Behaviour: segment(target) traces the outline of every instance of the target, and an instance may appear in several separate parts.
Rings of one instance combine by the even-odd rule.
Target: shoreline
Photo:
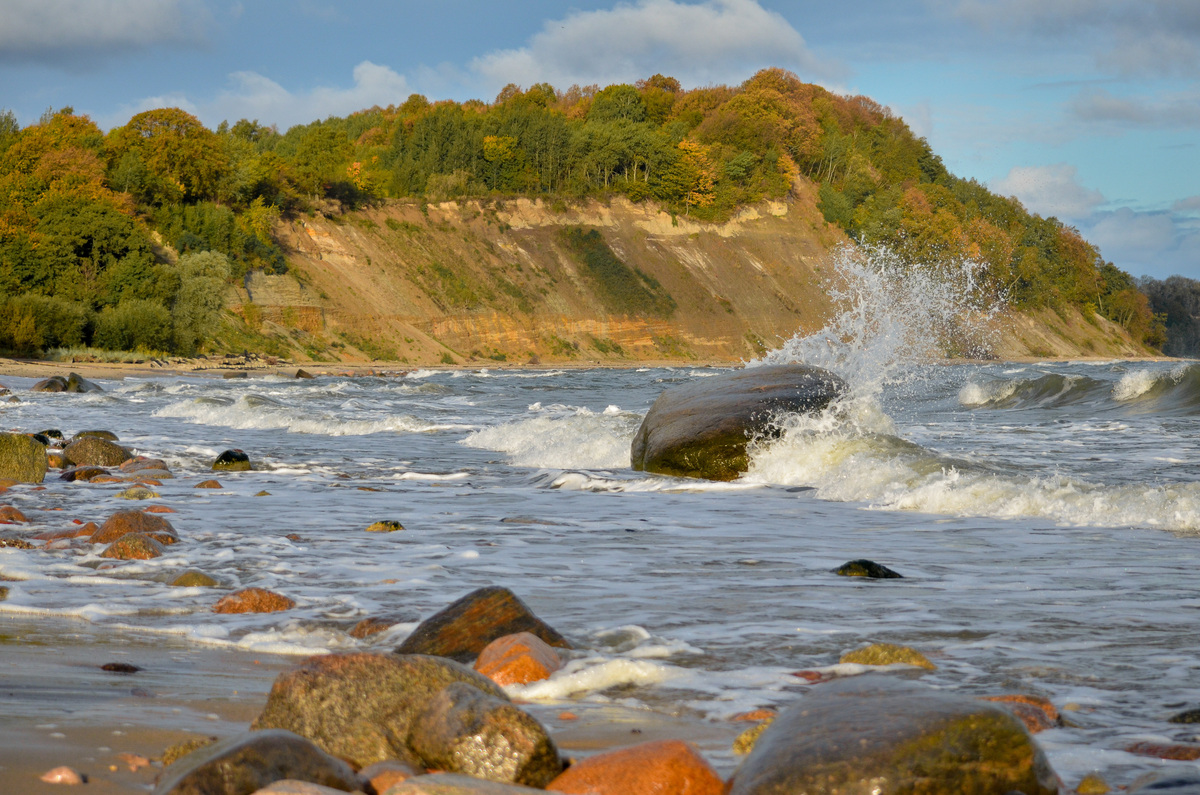
[[[686,362],[675,360],[643,360],[623,362],[603,361],[572,361],[531,364],[518,364],[507,362],[483,362],[467,364],[416,364],[394,361],[383,361],[364,363],[305,363],[232,360],[228,365],[217,364],[222,360],[190,360],[190,364],[170,364],[158,367],[142,363],[63,362],[41,359],[16,359],[0,357],[0,376],[42,379],[52,375],[73,372],[90,379],[122,380],[127,377],[149,378],[158,377],[223,377],[228,373],[264,374],[292,378],[299,369],[316,376],[394,376],[418,370],[449,371],[633,369],[642,368],[733,368],[746,363],[720,360]],[[991,360],[949,359],[936,363],[948,365],[969,364],[1006,364],[1136,362],[1193,362],[1197,359],[1160,356],[1117,357],[1106,356],[1077,357],[1019,357]]]

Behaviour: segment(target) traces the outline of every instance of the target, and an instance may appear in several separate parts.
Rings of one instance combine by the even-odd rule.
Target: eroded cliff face
[[[830,251],[847,241],[839,230],[822,220],[811,185],[799,184],[788,200],[748,207],[726,224],[710,225],[623,200],[552,205],[532,200],[448,202],[431,206],[402,201],[340,216],[302,217],[277,229],[292,271],[282,277],[253,276],[230,306],[253,326],[289,344],[298,358],[359,360],[376,359],[422,364],[473,362],[615,364],[639,362],[735,362],[756,357],[794,335],[819,330],[834,310],[827,293]],[[1145,353],[1112,330],[1080,322],[1067,335],[1047,332],[1045,318],[1024,318],[1031,326],[1001,338],[999,356],[1056,355],[1127,355]],[[597,270],[572,242],[594,229],[611,255],[609,271]],[[654,306],[632,299],[653,294]]]

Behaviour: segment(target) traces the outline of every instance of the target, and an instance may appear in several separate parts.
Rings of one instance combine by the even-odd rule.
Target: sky
[[[391,0],[0,0],[0,107],[12,110],[23,125],[35,122],[47,108],[72,107],[108,129],[149,108],[176,106],[195,114],[208,126],[248,117],[280,128],[403,100],[414,92],[435,99],[493,99],[505,85],[549,82],[557,87],[631,82],[659,73],[674,76],[686,87],[741,83],[761,68],[776,65],[838,93],[867,95],[899,115],[938,152],[951,172],[1020,199],[1028,209],[1074,226],[1111,261],[1134,275],[1200,277],[1200,0],[652,0],[553,2],[549,0]]]

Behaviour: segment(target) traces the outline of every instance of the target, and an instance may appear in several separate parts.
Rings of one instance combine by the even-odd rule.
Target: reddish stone
[[[356,639],[362,639],[385,631],[403,619],[386,616],[371,616],[361,620],[350,630],[349,634]],[[288,536],[290,540],[299,540],[298,536],[294,538]]]
[[[167,506],[159,505],[150,505],[145,510],[146,513],[157,514],[161,514],[176,513],[176,510]]]
[[[86,480],[91,483],[96,484],[102,484],[125,483],[126,481],[122,478],[114,476],[108,474],[92,476],[91,478],[77,478],[77,480]]]
[[[213,608],[213,612],[220,613],[258,613],[275,612],[287,610],[295,606],[295,601],[283,595],[262,588],[250,587],[233,592],[219,600]]]
[[[136,510],[126,510],[114,513],[92,537],[92,543],[111,543],[123,535],[130,533],[141,533],[154,539],[160,543],[169,545],[178,542],[178,537],[172,525],[165,519]]]
[[[691,744],[675,739],[642,744],[597,755],[575,763],[545,787],[551,791],[592,795],[629,795],[633,793],[685,793],[689,795],[723,795],[724,783],[716,772]]]
[[[85,481],[88,482],[96,482],[98,478],[105,477],[111,477],[108,470],[103,467],[90,465],[84,465],[65,470],[59,477],[62,480],[69,482]],[[120,480],[115,478],[107,482],[120,482]]]
[[[1007,695],[984,697],[980,700],[1003,703],[1015,716],[1022,721],[1030,732],[1034,734],[1059,725],[1059,712],[1048,699],[1037,696],[1019,694]]]
[[[391,787],[417,775],[422,775],[424,771],[419,771],[410,765],[399,760],[384,760],[366,766],[359,771],[359,776],[368,781],[376,793],[383,793]]]
[[[578,720],[578,715],[568,711],[563,711],[565,712],[560,713],[558,717],[559,720],[568,721]]]
[[[219,489],[223,486],[216,480],[205,480],[195,485],[194,488],[215,489]]]
[[[791,673],[791,675],[805,680],[810,683],[817,684],[829,681],[837,677],[828,673],[810,670],[803,670]]]
[[[521,632],[498,638],[486,646],[480,653],[475,665],[475,670],[491,679],[499,685],[525,684],[549,678],[552,673],[562,667],[563,663],[556,652],[546,643],[529,632]]]
[[[152,478],[142,478],[135,481],[134,482],[147,486],[161,486],[162,482],[160,480]]]
[[[138,456],[120,464],[118,468],[124,472],[135,472],[143,470],[154,470],[169,471],[167,464],[161,459],[148,458],[143,456]]]
[[[1126,751],[1133,754],[1161,759],[1184,761],[1192,761],[1200,759],[1200,745],[1155,743],[1151,742],[1138,742],[1125,747]]]
[[[12,506],[5,505],[0,507],[0,524],[14,524],[27,523],[28,519],[20,510]]]
[[[777,710],[766,708],[761,708],[751,711],[737,714],[730,718],[731,721],[740,722],[740,721],[755,722],[773,719],[778,715]]]
[[[95,531],[95,526],[93,523],[90,529],[86,526],[75,527],[66,529],[50,531],[46,531],[33,536],[33,540],[52,541],[60,539],[90,536]]]
[[[153,539],[140,533],[130,533],[122,536],[112,543],[101,553],[101,557],[125,560],[146,560],[162,556],[165,550],[163,546]]]

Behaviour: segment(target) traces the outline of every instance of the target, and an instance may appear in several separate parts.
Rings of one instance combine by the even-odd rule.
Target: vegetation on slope
[[[184,111],[172,108],[143,112],[105,135],[88,119],[65,108],[22,130],[10,113],[0,114],[0,300],[11,308],[0,316],[0,347],[21,350],[78,342],[195,351],[212,332],[214,317],[194,309],[197,279],[238,279],[251,269],[280,273],[288,267],[270,232],[279,217],[400,197],[437,201],[480,196],[533,196],[554,204],[580,197],[626,196],[633,201],[655,201],[674,213],[712,222],[727,219],[740,205],[785,196],[799,177],[819,184],[822,213],[858,241],[889,245],[916,268],[977,261],[981,283],[1019,308],[1075,306],[1114,319],[1147,345],[1162,345],[1163,331],[1138,286],[1070,228],[950,174],[924,140],[870,98],[840,96],[771,68],[735,87],[721,86],[684,90],[675,79],[658,75],[633,85],[507,88],[492,102],[431,102],[415,94],[402,104],[296,126],[284,133],[246,119],[210,130]],[[595,278],[615,289],[607,309],[667,317],[672,309],[670,296],[602,248],[598,233],[568,232],[564,241]],[[203,251],[220,256],[224,268],[184,264]],[[140,337],[104,330],[129,326],[157,329]]]

